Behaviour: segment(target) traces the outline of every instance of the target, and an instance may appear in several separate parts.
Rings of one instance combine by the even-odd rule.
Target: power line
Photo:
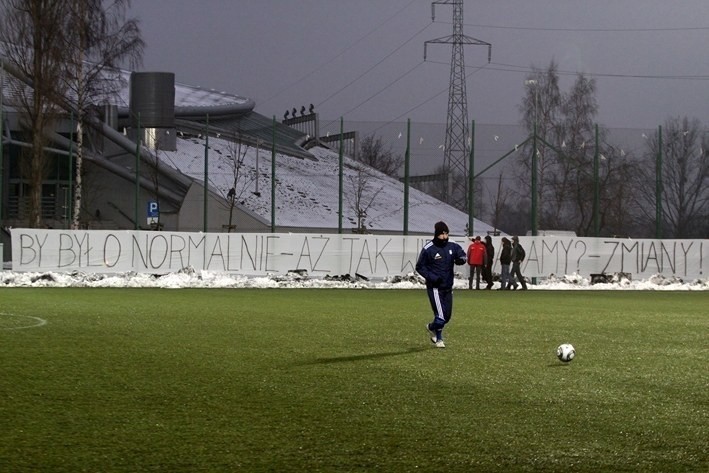
[[[363,105],[368,102],[375,97],[383,92],[403,78],[408,75],[424,63],[426,61],[421,61],[413,67],[389,83],[384,87],[354,107],[350,109],[343,113],[344,116],[356,110]],[[325,125],[326,128],[337,120],[333,120]]]
[[[663,28],[563,28],[541,27],[532,27],[510,26],[492,25],[470,24],[466,24],[466,26],[481,28],[517,30],[542,31],[576,32],[648,32],[677,31],[709,31],[709,27],[677,27],[673,28],[669,27]]]
[[[273,95],[263,101],[264,105],[287,90],[307,79],[343,55],[365,39],[389,21],[411,5],[416,0],[411,0],[411,1],[382,21],[358,39],[321,65],[298,79],[282,88]]]
[[[409,109],[398,116],[384,123],[379,127],[372,131],[375,132],[388,125],[395,122],[400,119],[421,107],[449,90],[449,84],[444,89],[437,93],[415,106]],[[473,74],[484,68],[488,66],[481,66],[477,68],[471,73]],[[442,63],[448,65],[450,64],[444,63]],[[428,62],[433,62],[431,61],[425,61]]]
[[[628,78],[643,79],[684,80],[695,80],[702,81],[709,80],[709,75],[649,75],[631,74],[609,73],[583,72],[583,74],[592,77]],[[509,64],[492,62],[486,69],[507,72],[526,73],[524,74],[535,72],[531,67]],[[559,75],[577,75],[582,72],[577,71],[570,71],[558,70]],[[438,61],[427,61],[432,63],[445,64],[447,63]]]
[[[344,90],[367,74],[394,54],[411,41],[431,25],[428,23],[411,37],[371,67],[352,80],[320,102],[316,105],[321,106],[327,102],[332,98]]]

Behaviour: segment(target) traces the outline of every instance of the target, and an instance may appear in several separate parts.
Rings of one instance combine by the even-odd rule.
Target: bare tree
[[[10,73],[29,83],[19,86],[19,107],[21,111],[21,125],[32,138],[32,153],[28,161],[23,159],[22,167],[29,179],[30,200],[29,205],[29,227],[41,227],[42,212],[41,208],[42,184],[47,172],[48,157],[45,148],[47,141],[45,134],[55,119],[58,110],[56,105],[59,98],[64,92],[60,87],[63,69],[62,28],[66,11],[66,0],[2,0],[2,8],[4,15],[0,21],[0,39],[4,45]]]
[[[242,197],[250,188],[257,178],[257,170],[249,171],[244,163],[245,157],[250,147],[243,143],[240,136],[240,130],[236,130],[236,141],[230,141],[228,147],[229,154],[225,156],[219,156],[220,161],[227,166],[231,174],[231,187],[226,190],[225,197],[229,205],[229,217],[227,231],[230,232],[235,226],[233,222],[233,212],[237,202],[240,202]]]
[[[543,220],[548,228],[560,228],[564,225],[577,229],[592,220],[593,200],[589,198],[593,193],[594,182],[593,165],[595,153],[595,136],[593,120],[597,113],[598,108],[595,96],[595,81],[579,73],[569,93],[562,93],[561,119],[557,131],[555,144],[560,151],[555,157],[554,165],[546,177],[549,201],[545,205],[546,212],[542,212]]]
[[[578,234],[585,235],[593,232],[596,215],[594,211],[598,212],[600,229],[614,221],[614,227],[621,221],[627,221],[630,209],[628,205],[620,204],[612,197],[622,195],[629,187],[629,159],[620,155],[617,150],[607,139],[607,131],[599,127],[597,138],[594,120],[598,111],[595,80],[579,73],[569,92],[563,92],[559,89],[556,65],[553,61],[545,72],[535,70],[527,82],[526,94],[520,107],[523,114],[523,121],[530,131],[537,130],[536,138],[528,142],[526,153],[521,155],[518,162],[522,171],[517,173],[522,189],[531,188],[531,156],[534,152],[538,164],[537,185],[538,209],[538,222],[542,228],[564,229],[575,230]],[[600,160],[595,173],[596,159]],[[598,209],[594,206],[598,195]],[[536,150],[530,149],[536,142]]]
[[[657,174],[656,166],[658,155],[661,151],[661,162],[662,224],[665,236],[677,238],[704,237],[709,227],[709,216],[707,210],[709,206],[709,135],[702,128],[699,119],[681,118],[669,118],[664,124],[661,149],[657,135],[650,137],[648,141],[648,151],[641,166],[636,170],[643,185],[637,186],[641,191],[639,208],[644,210],[646,221],[655,222],[655,206],[656,198],[655,185]]]
[[[605,143],[599,158],[600,168],[599,177],[600,199],[600,227],[608,236],[628,236],[632,234],[637,234],[634,224],[636,217],[634,197],[637,193],[637,188],[634,184],[635,171],[638,165],[634,156],[613,145]],[[590,234],[593,222],[591,214],[582,224],[586,227],[576,228],[579,235]],[[588,195],[585,196],[586,205],[590,205]],[[579,198],[583,197],[579,193]]]
[[[359,153],[357,155],[357,160],[389,176],[396,176],[404,162],[404,157],[393,153],[391,147],[386,148],[382,142],[381,137],[375,137],[375,135],[368,135],[361,140]]]
[[[64,0],[68,6],[67,14],[64,19],[63,43],[64,57],[66,68],[64,77],[66,86],[75,96],[77,113],[76,128],[77,145],[73,219],[71,228],[78,228],[81,214],[83,151],[84,126],[89,107],[107,101],[117,93],[123,85],[121,75],[118,67],[125,64],[133,69],[141,63],[144,43],[140,36],[140,30],[136,19],[124,19],[132,0]]]
[[[500,229],[504,210],[508,205],[508,203],[511,198],[511,193],[510,189],[505,188],[503,184],[503,174],[502,172],[498,175],[496,193],[489,193],[490,197],[491,211],[491,217],[490,222],[494,229]]]
[[[522,122],[531,135],[536,131],[536,136],[549,143],[560,143],[559,137],[560,119],[562,112],[563,97],[559,85],[558,66],[553,60],[545,71],[533,66],[532,71],[525,82],[525,95],[519,109],[523,116]],[[549,200],[547,188],[549,181],[547,175],[551,173],[555,163],[554,152],[539,141],[534,151],[532,141],[524,148],[524,152],[519,155],[517,170],[518,187],[521,196],[532,196],[532,185],[530,177],[532,173],[532,163],[531,154],[535,152],[537,161],[537,200],[546,204]],[[543,217],[540,223],[546,226]]]
[[[353,212],[357,220],[356,233],[366,233],[368,220],[367,212],[374,203],[377,197],[384,187],[374,190],[372,184],[372,173],[366,168],[358,166],[356,176],[347,176],[352,190],[351,196],[347,199],[350,208]]]

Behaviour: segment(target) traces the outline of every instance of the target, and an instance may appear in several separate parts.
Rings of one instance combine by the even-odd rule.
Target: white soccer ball
[[[557,351],[557,358],[563,362],[569,362],[573,360],[576,354],[575,349],[571,344],[566,343],[558,346]]]

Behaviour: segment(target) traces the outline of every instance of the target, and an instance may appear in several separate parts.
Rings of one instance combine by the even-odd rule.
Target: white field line
[[[0,317],[16,317],[33,320],[35,322],[28,325],[26,325],[15,327],[0,327],[0,329],[9,330],[17,330],[33,328],[39,327],[47,324],[47,321],[41,318],[32,316],[21,315],[5,313],[0,312]]]

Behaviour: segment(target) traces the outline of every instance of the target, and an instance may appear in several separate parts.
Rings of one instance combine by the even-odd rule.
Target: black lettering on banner
[[[152,269],[160,269],[163,265],[167,259],[169,254],[169,247],[168,243],[167,238],[160,234],[150,239],[149,250],[149,258]],[[161,258],[157,264],[155,261],[153,255],[158,252]],[[159,246],[155,243],[162,243],[162,246]]]
[[[318,265],[328,245],[330,238],[321,236],[313,237],[312,240],[323,240],[324,242],[321,247],[314,262],[309,238],[305,235],[295,268],[300,268],[302,259],[307,256],[308,264],[308,272],[322,272],[329,273],[330,269],[320,269]]]
[[[681,242],[680,245],[682,249],[683,255],[683,263],[684,269],[683,276],[687,276],[688,272],[688,264],[687,255],[694,244],[693,240],[686,249],[683,242]],[[701,257],[699,261],[700,263],[700,270],[701,268]],[[701,270],[700,273],[701,275]]]
[[[212,259],[216,256],[219,256],[222,262],[222,269],[225,270],[226,266],[224,258],[224,254],[221,245],[221,239],[219,235],[216,235],[212,248],[210,252],[209,258],[205,265],[204,269],[210,270],[211,268]]]
[[[108,234],[104,240],[103,251],[103,257],[104,265],[109,268],[115,267],[121,259],[121,243],[117,236],[113,234]],[[109,240],[115,241],[116,248],[111,251],[111,255],[115,255],[113,260],[109,262]]]
[[[587,246],[585,242],[581,240],[577,240],[575,245],[574,245],[577,250],[579,246],[579,244],[583,246],[583,251],[578,257],[576,263],[576,272],[580,274],[580,270],[581,260],[586,253],[587,251]]]
[[[262,271],[264,270],[264,250],[263,252],[264,244],[264,239],[263,235],[262,235],[257,238],[257,243],[256,250],[259,260],[259,267],[258,269]],[[260,247],[259,245],[260,242]]]
[[[86,255],[87,259],[87,263],[84,265],[88,266],[89,238],[88,233],[84,232],[81,234],[81,238],[76,234],[79,232],[74,232],[73,234],[75,242],[76,242],[78,259],[78,266],[82,268],[82,256]]]
[[[620,272],[626,272],[637,273],[639,272],[640,264],[639,244],[635,241],[631,246],[627,246],[624,241],[621,244],[621,265]],[[628,271],[625,266],[625,254],[630,254],[631,252],[635,252],[635,267]]]
[[[560,241],[554,239],[554,244],[550,247],[546,239],[542,239],[542,257],[541,255],[542,262],[542,268],[547,269],[546,273],[550,271],[546,268],[546,263],[545,254],[547,253],[547,249],[550,256],[556,255],[556,262],[554,266],[554,273],[558,273],[559,265],[559,253],[558,248]]]
[[[330,237],[321,236],[312,238],[315,240],[323,240],[324,242],[321,248],[317,258],[312,268],[312,272],[323,272],[328,273],[332,271],[329,269],[320,269],[318,265],[328,246],[330,241]]]
[[[205,269],[240,271],[250,274],[285,271],[296,266],[321,275],[333,271],[387,276],[397,269],[389,264],[391,258],[396,258],[394,266],[400,265],[400,273],[414,272],[419,250],[411,248],[415,241],[420,246],[427,244],[428,238],[399,235],[395,236],[329,235],[229,234],[222,235],[170,232],[120,232],[17,229],[12,231],[14,266],[19,270],[68,270],[89,267],[98,271],[118,268],[140,272],[166,272],[192,266]],[[705,264],[703,241],[645,239],[635,241],[631,240],[582,238],[578,239],[537,238],[528,240],[529,250],[525,265],[530,276],[572,272],[577,271],[629,272],[641,276],[653,274],[676,274],[683,277],[702,277]],[[282,252],[280,240],[286,250],[301,245],[300,252]]]
[[[383,253],[386,248],[392,240],[391,238],[387,239],[386,243],[382,247],[380,250],[379,245],[379,241],[378,237],[375,241],[375,262],[374,267],[376,272],[378,269],[378,261],[380,257],[386,269],[387,274],[389,272],[389,268],[385,257]]]
[[[202,235],[197,239],[193,239],[190,234],[188,242],[188,257],[187,266],[194,266],[192,256],[192,252],[194,249],[196,254],[201,246],[202,252],[200,259],[199,258],[200,263],[199,267],[202,267],[206,258],[206,236]]]
[[[98,258],[94,258],[99,262],[95,264],[92,264],[91,259],[91,252],[93,248],[91,244],[91,232],[85,231],[80,233],[81,237],[78,237],[79,232],[74,232],[74,238],[77,244],[78,248],[77,252],[79,257],[78,266],[82,268],[82,256],[85,256],[85,261],[83,266],[88,267],[99,267],[103,266],[102,261]]]
[[[38,258],[38,251],[34,247],[34,238],[31,236],[23,233],[19,235],[19,239],[20,259],[19,263],[23,265],[32,263],[34,260]]]
[[[660,241],[661,250],[660,254],[661,258],[661,265],[663,268],[665,267],[664,256],[667,256],[667,263],[669,264],[671,272],[675,275],[676,261],[676,248],[677,242],[675,241],[672,242],[673,247],[672,248],[672,254],[670,255],[666,246],[663,241]]]
[[[607,271],[614,259],[617,250],[621,243],[617,241],[609,241],[605,240],[607,241],[603,241],[604,245],[608,245],[612,246],[612,250],[608,257],[605,265],[600,272],[604,273]],[[621,254],[620,271],[623,271],[623,259]]]
[[[539,259],[536,247],[536,241],[532,240],[529,248],[527,252],[528,258],[525,258],[524,267],[525,271],[533,260],[537,266],[536,271],[538,273],[540,269],[539,266]]]
[[[247,257],[251,263],[251,269],[255,270],[257,269],[255,256],[251,254],[251,251],[245,236],[241,236],[241,251],[240,268],[244,269],[244,258]]]
[[[73,265],[77,258],[76,252],[73,247],[74,238],[72,234],[64,233],[60,233],[59,236],[58,264],[59,269],[60,268]],[[65,254],[69,259],[65,262],[63,262]],[[45,235],[45,239],[49,235]]]
[[[657,271],[661,272],[660,264],[659,263],[655,246],[655,242],[651,240],[649,248],[645,252],[645,243],[643,242],[640,247],[641,249],[641,272],[645,272],[649,265],[650,261],[654,261]]]
[[[34,247],[34,238],[31,236],[23,233],[19,235],[20,243],[19,245],[20,249],[20,264],[22,265],[29,264],[39,257],[38,252]]]
[[[419,237],[415,239],[415,243],[416,251],[411,251],[410,255],[414,256],[415,259],[407,258],[407,254],[410,254],[407,251],[407,246],[409,238],[404,236],[402,244],[403,249],[402,252],[402,258],[400,268],[400,272],[404,274],[408,266],[410,268],[411,272],[415,272],[415,265],[418,258],[418,248],[421,246]]]
[[[265,237],[265,243],[263,247],[264,251],[265,259],[265,271],[277,271],[277,268],[269,268],[269,257],[276,255],[271,251],[271,240],[279,240],[280,237],[273,235],[269,235]]]
[[[348,260],[349,260],[347,267],[347,273],[353,273],[352,269],[354,254],[354,245],[356,240],[358,240],[357,238],[349,237],[342,237],[343,243],[347,241],[349,241],[349,256]]]
[[[368,240],[363,238],[363,243],[357,263],[356,273],[360,273],[360,266],[363,261],[369,261],[369,271],[370,275],[373,271],[373,267],[372,264],[371,255],[369,251]],[[366,252],[366,257],[365,255]]]
[[[226,258],[227,271],[231,272],[232,271],[236,271],[239,269],[237,268],[232,268],[231,264],[232,260],[232,246],[231,246],[233,239],[234,234],[227,234],[227,260]]]
[[[704,242],[699,243],[699,274],[704,274]]]
[[[179,264],[177,269],[182,269],[188,266],[184,263],[183,253],[187,246],[185,240],[182,236],[175,234],[170,234],[170,257],[169,268],[175,268],[173,261],[175,257],[174,254],[177,253],[179,260]]]
[[[136,262],[135,258],[136,254],[140,259],[143,266],[139,269],[144,269],[148,267],[148,261],[141,246],[136,233],[131,234],[132,244],[132,255],[131,262],[133,267],[137,270],[140,268],[136,268]],[[148,236],[149,235],[145,234],[145,242],[146,252],[148,247]]]
[[[310,251],[309,241],[306,235],[303,240],[296,265],[296,269],[301,267],[301,262],[304,257],[307,257],[308,265],[308,271],[312,271],[312,263]]]
[[[574,241],[572,238],[568,243],[568,247],[564,245],[564,243],[562,239],[560,242],[562,247],[564,251],[564,274],[568,274],[569,256],[569,252]]]

